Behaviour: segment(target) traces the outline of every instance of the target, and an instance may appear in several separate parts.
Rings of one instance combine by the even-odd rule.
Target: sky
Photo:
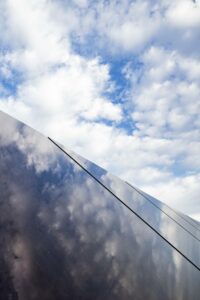
[[[52,138],[81,155],[171,206],[200,221],[200,66],[200,0],[159,0],[138,0],[134,1],[122,0],[98,1],[80,0],[0,0],[0,109]]]

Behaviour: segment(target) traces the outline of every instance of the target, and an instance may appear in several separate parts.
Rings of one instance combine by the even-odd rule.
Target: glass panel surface
[[[163,203],[162,203],[158,200],[150,195],[134,187],[133,188],[137,190],[148,199],[156,206],[163,210],[165,212],[185,228],[193,234],[199,239],[200,239],[200,229],[197,222],[196,222],[188,216],[184,215],[183,213],[179,212],[176,210],[171,208],[167,205]],[[129,185],[131,186],[130,183]]]
[[[183,219],[187,220],[187,222],[191,224],[200,231],[200,223],[198,221],[187,215],[182,213],[179,214],[183,217],[181,218],[185,218]]]
[[[29,128],[0,113],[0,125],[4,124],[5,131],[0,131],[0,185],[1,189],[0,198],[0,298],[6,300],[10,299],[27,300],[31,299],[44,300],[89,299],[93,300],[132,299],[141,300],[180,299],[199,300],[200,273],[194,266],[120,202],[87,173],[48,140]]]
[[[65,151],[89,172],[115,195],[119,198],[157,231],[190,260],[200,269],[200,239],[199,230],[185,221],[182,217],[177,216],[169,209],[161,202],[155,199],[151,200],[155,203],[151,202],[139,192],[128,184],[89,161],[76,154],[72,151],[63,148]]]
[[[164,212],[166,212],[168,215],[182,226],[187,229],[190,233],[194,235],[199,239],[200,239],[200,223],[197,221],[182,213],[171,208],[165,204],[153,197],[139,189],[126,182],[126,184],[127,184],[140,193],[147,197],[156,206]],[[77,154],[71,150],[68,149],[62,145],[56,142],[55,141],[56,144],[77,161],[92,174],[94,174],[92,175],[103,183],[102,178],[103,180],[105,174],[110,177],[110,180],[120,180],[122,184],[123,183],[125,182],[121,180],[121,179],[109,173],[104,169],[98,166],[94,163],[88,160]]]

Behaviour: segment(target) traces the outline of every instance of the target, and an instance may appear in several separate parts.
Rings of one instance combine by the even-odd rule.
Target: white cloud
[[[179,0],[174,2],[173,2],[169,9],[168,10],[166,16],[172,24],[172,25],[183,28],[188,28],[199,27],[200,25],[200,1],[197,1]]]
[[[98,163],[123,178],[141,187],[180,209],[184,206],[186,212],[193,214],[195,209],[200,211],[197,204],[198,194],[197,182],[199,177],[200,129],[200,79],[199,40],[199,1],[175,1],[150,2],[138,1],[100,1],[93,3],[85,0],[69,2],[57,1],[8,0],[1,4],[0,17],[2,52],[0,58],[0,74],[4,81],[17,84],[10,92],[8,84],[0,86],[1,99],[0,108],[64,144],[86,157]],[[114,59],[129,61],[123,72],[124,79],[129,82],[126,98],[126,107],[111,100],[111,96],[118,82],[113,83],[110,71],[111,57],[115,53]],[[131,118],[137,129],[128,135],[125,129],[120,128],[120,123]],[[73,48],[80,42],[80,49],[86,56],[79,54]],[[132,64],[136,59],[142,66]],[[106,54],[103,61],[100,56]],[[172,193],[174,201],[170,201]]]
[[[96,25],[91,30],[100,38],[96,40],[97,46],[104,47],[109,45],[109,52],[114,53],[119,51],[132,51],[137,52],[145,47],[144,46],[150,42],[159,29],[159,24],[160,16],[156,12],[156,5],[154,5],[150,2],[138,1],[130,2],[126,0],[122,1],[96,1],[94,7],[92,4],[89,11],[84,11],[87,17],[80,20],[81,27],[83,31],[81,35],[86,35],[90,34],[91,29],[87,26],[92,23]]]
[[[86,7],[88,5],[88,1],[86,0],[74,0],[74,3],[81,7]]]
[[[137,125],[139,134],[146,134],[152,136],[159,136],[169,138],[185,138],[187,133],[192,133],[199,129],[199,124],[198,124],[200,108],[199,98],[200,96],[200,83],[198,73],[195,68],[193,68],[194,72],[188,67],[191,62],[191,66],[198,65],[200,61],[190,58],[186,58],[174,51],[170,51],[154,47],[150,47],[144,54],[142,58],[145,66],[140,81],[138,85],[133,84],[133,88],[132,99],[134,107],[133,118]]]
[[[17,2],[7,1],[7,16],[10,26],[8,34],[12,42],[10,46],[17,47],[17,50],[12,50],[5,55],[2,59],[9,66],[21,73],[24,80],[18,85],[16,95],[9,98],[7,103],[2,103],[1,107],[12,113],[12,106],[14,106],[20,117],[20,112],[23,107],[22,120],[29,122],[30,119],[35,120],[36,116],[30,116],[34,111],[44,118],[45,122],[52,119],[53,115],[58,114],[66,118],[77,118],[84,117],[85,119],[94,120],[100,118],[106,118],[114,121],[120,120],[122,116],[121,106],[113,104],[103,95],[113,87],[109,77],[109,70],[108,65],[101,64],[98,58],[87,60],[79,56],[72,53],[68,46],[69,36],[66,34],[68,30],[64,30],[64,24],[60,24],[58,20],[52,19],[52,9],[61,14],[59,7],[45,1],[24,3],[20,5]],[[31,106],[32,111],[28,111]]]

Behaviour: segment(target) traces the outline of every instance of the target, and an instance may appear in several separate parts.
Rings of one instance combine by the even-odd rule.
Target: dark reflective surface
[[[5,131],[0,133],[0,185],[1,189],[0,198],[0,299],[40,300],[71,299],[160,299],[199,299],[200,274],[198,270],[146,225],[89,175],[49,141],[30,129],[0,113],[0,126],[4,125]]]
[[[140,216],[146,221],[158,232],[165,238],[184,255],[200,269],[200,233],[197,227],[196,228],[185,221],[182,217],[178,215],[172,210],[161,202],[139,190],[136,189],[111,174],[110,174],[90,161],[86,160],[72,151],[63,148],[67,153],[79,163],[104,185]],[[59,147],[63,147],[59,145]]]

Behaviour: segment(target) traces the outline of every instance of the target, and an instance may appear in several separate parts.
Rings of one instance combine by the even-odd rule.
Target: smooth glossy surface
[[[176,210],[171,208],[165,204],[160,202],[160,201],[148,194],[138,189],[137,189],[143,196],[150,200],[153,204],[161,209],[177,222],[183,226],[186,229],[193,235],[200,240],[200,230],[197,222],[196,222],[188,216],[185,215],[180,212],[176,211]]]
[[[0,198],[0,299],[6,300],[11,299],[25,300],[34,299],[38,300],[73,299],[109,299],[139,299],[171,299],[199,299],[200,274],[198,270],[173,248],[89,175],[48,140],[29,128],[0,113],[0,126],[4,125],[5,131],[0,132],[0,185],[1,189]]]
[[[98,180],[111,191],[127,205],[138,214],[141,218],[147,222],[176,248],[200,269],[200,233],[198,229],[191,225],[161,202],[137,189],[134,188],[115,176],[107,172],[93,163],[87,160],[70,150],[63,148],[72,158],[79,163]]]
[[[187,215],[186,215],[182,213],[181,214],[182,218],[183,218],[189,223],[200,231],[200,223],[196,220]]]

